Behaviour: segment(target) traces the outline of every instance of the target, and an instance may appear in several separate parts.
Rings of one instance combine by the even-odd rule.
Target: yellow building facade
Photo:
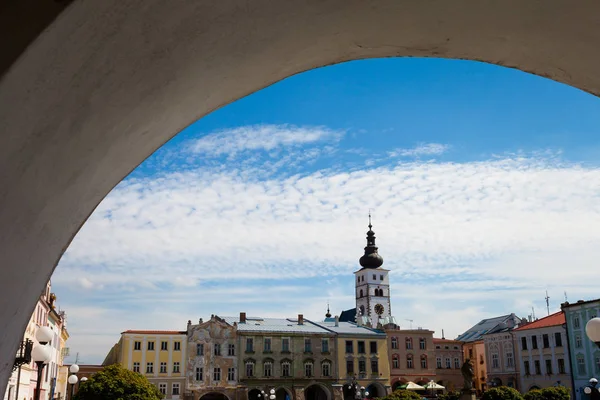
[[[138,330],[129,330],[122,333],[119,341],[112,349],[104,364],[118,363],[125,368],[143,375],[165,395],[164,399],[180,399],[184,398],[187,351],[187,333],[183,331],[160,331]]]

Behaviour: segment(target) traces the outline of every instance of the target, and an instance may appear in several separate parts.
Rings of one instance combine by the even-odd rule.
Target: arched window
[[[393,355],[392,360],[392,368],[397,369],[399,368],[399,356],[397,355]]]
[[[391,348],[394,349],[398,349],[398,341],[397,337],[392,337],[391,340]]]
[[[331,363],[328,361],[324,361],[322,364],[322,376],[325,377],[330,377],[331,375]]]
[[[364,297],[363,296],[363,291],[364,290],[360,289],[360,298]]]
[[[305,373],[305,377],[314,377],[313,370],[314,365],[312,361],[308,361],[304,363]]]
[[[246,376],[249,377],[254,377],[255,363],[255,362],[251,360],[247,360],[249,361],[246,361]]]
[[[421,368],[423,369],[427,369],[428,366],[427,357],[426,355],[421,355]]]
[[[291,377],[291,365],[290,361],[286,360],[285,360],[281,362],[281,376],[284,377]]]
[[[408,354],[407,357],[407,368],[411,369],[414,368],[413,360],[413,356],[412,354]]]
[[[262,365],[264,365],[264,369],[263,373],[264,377],[272,377],[273,368],[273,364],[271,361],[267,361]]]
[[[406,349],[409,350],[413,348],[412,343],[412,337],[411,339],[410,337],[405,339]]]

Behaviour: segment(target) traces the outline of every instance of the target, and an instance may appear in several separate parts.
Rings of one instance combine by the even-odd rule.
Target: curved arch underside
[[[600,1],[584,0],[574,4],[557,0],[509,0],[494,2],[468,0],[415,2],[407,0],[381,0],[373,3],[360,0],[308,0],[303,2],[256,0],[189,1],[135,0],[77,0],[69,5],[47,6],[48,1],[25,0],[0,6],[2,29],[3,56],[0,61],[0,253],[2,257],[0,281],[0,318],[5,324],[0,336],[0,392],[4,392],[16,347],[38,296],[67,245],[94,208],[120,180],[162,144],[198,118],[241,97],[294,74],[324,65],[362,58],[402,56],[437,57],[477,60],[521,69],[562,82],[597,95],[600,91],[600,52],[596,51],[600,38]]]

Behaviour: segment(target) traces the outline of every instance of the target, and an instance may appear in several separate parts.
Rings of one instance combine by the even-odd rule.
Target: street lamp
[[[77,372],[79,371],[79,367],[77,364],[73,364],[69,367],[69,371],[71,374],[68,378],[68,382],[71,386],[71,392],[70,399],[72,400],[74,393],[74,386],[78,381]]]
[[[599,347],[600,347],[600,317],[596,317],[589,320],[586,325],[586,333],[589,339],[593,342]]]
[[[45,326],[39,328],[36,333],[36,338],[39,344],[34,346],[31,352],[31,357],[37,367],[37,379],[34,399],[39,400],[40,398],[42,376],[44,367],[51,359],[51,348],[47,344],[51,342],[53,335],[51,328]]]
[[[273,388],[270,390],[270,394],[269,398],[270,400],[274,400],[276,399],[275,390]]]
[[[600,399],[600,394],[599,389],[595,386],[598,384],[598,380],[592,377],[589,381],[589,386],[586,386],[583,390],[586,395],[590,396],[590,400],[596,400]]]
[[[88,378],[86,377],[82,377],[80,381],[81,383],[82,384],[88,380]]]

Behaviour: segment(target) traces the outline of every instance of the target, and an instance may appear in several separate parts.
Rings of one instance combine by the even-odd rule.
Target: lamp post
[[[74,386],[78,381],[77,372],[79,371],[79,367],[77,364],[73,364],[69,367],[69,371],[71,374],[68,378],[68,382],[71,386],[70,394],[69,399],[72,400],[74,393]]]
[[[41,383],[43,376],[43,372],[44,366],[51,360],[51,348],[47,344],[51,342],[53,335],[52,329],[47,326],[43,326],[38,329],[36,333],[36,338],[39,345],[35,345],[31,351],[31,359],[35,362],[37,369],[37,378],[34,399],[38,400],[40,399]]]
[[[276,390],[272,388],[269,393],[270,393],[269,398],[271,400],[275,400],[276,398],[275,391]]]
[[[19,398],[20,383],[21,375],[21,369],[22,365],[31,363],[31,356],[33,345],[33,341],[26,339],[25,341],[21,341],[18,352],[13,365],[13,370],[18,369],[17,379],[17,383],[15,395],[15,399]]]

